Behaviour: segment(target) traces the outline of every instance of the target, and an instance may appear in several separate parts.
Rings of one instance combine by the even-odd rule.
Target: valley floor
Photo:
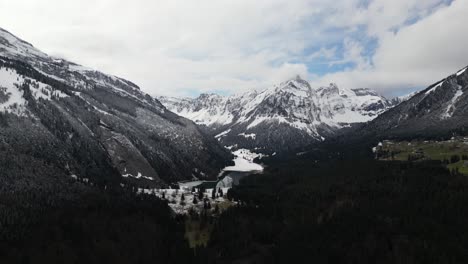
[[[151,194],[168,201],[169,206],[177,214],[186,214],[191,210],[198,212],[202,212],[209,205],[208,211],[214,212],[215,210],[224,209],[236,203],[229,201],[226,196],[227,192],[235,185],[239,183],[240,178],[252,174],[263,172],[263,166],[254,162],[254,159],[262,155],[250,151],[246,149],[240,149],[233,152],[235,165],[224,168],[220,175],[220,178],[216,181],[206,181],[198,180],[182,182],[178,183],[179,188],[161,189],[146,189],[140,188],[139,193]]]
[[[235,156],[234,160],[235,164],[234,166],[230,166],[225,168],[224,171],[243,171],[241,172],[250,171],[263,171],[263,167],[261,165],[254,162],[254,159],[263,155],[259,154],[258,154],[246,149],[240,149],[233,152]]]
[[[442,162],[448,168],[451,170],[455,170],[468,176],[468,137],[453,137],[452,139],[444,141],[424,141],[420,140],[406,141],[396,141],[386,140],[380,143],[374,150],[377,159],[382,160],[411,161],[437,160]]]

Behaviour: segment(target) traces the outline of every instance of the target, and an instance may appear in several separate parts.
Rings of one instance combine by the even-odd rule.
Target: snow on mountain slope
[[[67,97],[68,95],[46,84],[34,80],[30,78],[26,78],[22,75],[17,73],[17,70],[5,68],[0,68],[0,111],[7,113],[14,113],[18,115],[24,114],[26,103],[23,90],[21,87],[26,84],[29,85],[32,95],[36,99],[42,98],[40,99],[50,100],[54,97]]]
[[[362,134],[371,133],[375,135],[383,135],[387,138],[391,137],[398,138],[425,137],[429,138],[450,137],[454,134],[466,134],[468,127],[468,73],[466,67],[423,90],[416,93],[409,98],[383,114],[371,122],[365,125],[360,132]]]
[[[0,111],[7,112],[13,112],[19,114],[21,114],[23,108],[26,102],[23,96],[23,91],[20,90],[18,81],[23,80],[22,76],[18,75],[16,71],[4,68],[0,68]]]
[[[232,156],[211,137],[203,132],[192,122],[169,111],[157,100],[141,91],[138,86],[129,81],[93,70],[62,59],[52,57],[38,50],[28,43],[0,28],[0,150],[18,157],[26,157],[32,161],[38,160],[47,160],[47,169],[38,168],[37,172],[54,174],[50,170],[56,169],[79,178],[86,178],[102,182],[137,181],[135,183],[159,185],[170,182],[196,177],[205,178],[216,177],[221,169],[229,163]],[[19,172],[13,171],[12,175]]]
[[[233,152],[235,156],[235,160],[234,158],[235,165],[224,168],[224,171],[242,171],[247,172],[258,171],[262,171],[263,167],[261,165],[254,163],[254,159],[258,157],[261,157],[261,155],[252,152],[246,149],[239,149]]]
[[[237,145],[237,147],[266,152],[273,152],[293,149],[315,141],[320,141],[329,136],[339,129],[350,125],[350,124],[370,121],[392,106],[392,102],[388,100],[369,89],[350,89],[340,88],[333,83],[326,87],[312,88],[308,82],[298,76],[295,78],[261,91],[252,91],[242,94],[225,97],[213,94],[203,94],[194,99],[186,98],[181,99],[177,98],[163,97],[158,98],[168,109],[197,123],[208,127],[223,145]],[[244,135],[256,135],[250,137]]]

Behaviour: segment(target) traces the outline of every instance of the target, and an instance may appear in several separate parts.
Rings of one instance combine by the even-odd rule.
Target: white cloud
[[[347,87],[370,87],[390,95],[399,89],[403,90],[416,87],[424,87],[443,78],[468,64],[468,35],[465,34],[467,26],[468,1],[457,0],[449,6],[440,8],[432,14],[411,25],[402,28],[395,33],[388,31],[381,34],[378,47],[372,58],[373,66],[366,68],[357,68],[324,76],[315,80],[316,84],[329,82],[333,81]]]
[[[466,20],[459,13],[446,10],[461,9],[466,12],[466,1],[458,0],[448,8],[444,8],[440,0],[374,0],[365,6],[362,0],[341,0],[337,1],[321,0],[203,0],[193,1],[171,0],[87,0],[75,1],[53,0],[44,1],[30,0],[0,0],[0,26],[30,42],[42,50],[134,81],[150,94],[180,95],[208,91],[231,93],[268,86],[298,74],[311,77],[318,85],[332,81],[348,86],[370,86],[385,91],[410,84],[419,85],[424,82],[430,82],[434,75],[424,76],[423,69],[437,61],[440,67],[433,66],[431,70],[445,73],[466,58],[465,53],[457,53],[458,47],[465,45],[463,33],[457,31]],[[355,63],[356,68],[317,78],[315,73],[308,70],[307,63]],[[366,47],[357,34],[364,38],[377,38],[379,45],[375,55],[370,58],[366,53]],[[447,52],[460,55],[455,62],[443,55]],[[443,18],[431,23],[425,21],[433,19],[442,13]],[[457,45],[454,51],[446,51],[446,46]],[[444,32],[441,24],[453,27]],[[335,47],[342,42],[344,47],[342,51]],[[394,66],[400,61],[404,63],[405,67]],[[407,25],[420,19],[415,25]],[[421,44],[421,40],[433,42]]]
[[[74,1],[52,0],[46,2],[33,0],[0,0],[0,25],[10,31],[31,42],[39,48],[53,55],[59,55],[77,62],[86,65],[130,79],[141,85],[144,90],[152,94],[183,94],[192,89],[199,90],[225,90],[233,92],[259,86],[264,86],[293,75],[292,70],[307,75],[306,67],[301,63],[291,63],[288,58],[303,51],[313,34],[305,34],[304,21],[317,11],[312,4],[322,1],[246,0],[233,1],[225,0],[185,1],[177,0],[157,1],[147,0],[133,1],[111,0],[88,0]]]

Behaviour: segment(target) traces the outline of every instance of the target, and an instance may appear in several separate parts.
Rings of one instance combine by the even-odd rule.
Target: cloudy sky
[[[145,91],[153,95],[195,96],[202,92],[213,92],[228,94],[267,87],[299,74],[315,86],[326,85],[332,82],[349,88],[366,87],[372,88],[387,96],[400,95],[415,89],[420,89],[468,65],[468,0],[462,0],[231,0],[46,0],[0,0],[0,26],[26,40],[45,52],[134,81]]]

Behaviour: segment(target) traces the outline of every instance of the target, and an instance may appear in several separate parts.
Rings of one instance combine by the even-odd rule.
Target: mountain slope
[[[409,99],[401,103],[364,126],[361,130],[385,137],[449,137],[453,134],[466,134],[468,126],[468,71],[464,67],[463,69],[417,93]]]
[[[221,168],[225,166],[231,155],[213,139],[200,130],[194,123],[167,110],[159,101],[140,91],[138,86],[126,80],[89,69],[65,60],[51,57],[41,52],[28,43],[19,39],[5,30],[0,29],[0,153],[11,155],[24,162],[39,163],[38,171],[58,173],[97,181],[118,183],[122,181],[161,185],[173,181],[195,177],[202,178],[215,177]],[[5,172],[11,175],[17,174],[21,167],[20,163]]]
[[[321,141],[330,136],[340,129],[354,123],[367,122],[393,106],[393,102],[388,100],[369,89],[347,89],[339,88],[334,84],[316,89],[311,88],[310,84],[298,76],[281,84],[262,91],[253,91],[238,95],[226,97],[213,94],[203,94],[194,99],[162,97],[158,98],[168,109],[195,122],[208,128],[223,145],[249,149],[271,154],[275,152],[295,150],[314,142]]]

